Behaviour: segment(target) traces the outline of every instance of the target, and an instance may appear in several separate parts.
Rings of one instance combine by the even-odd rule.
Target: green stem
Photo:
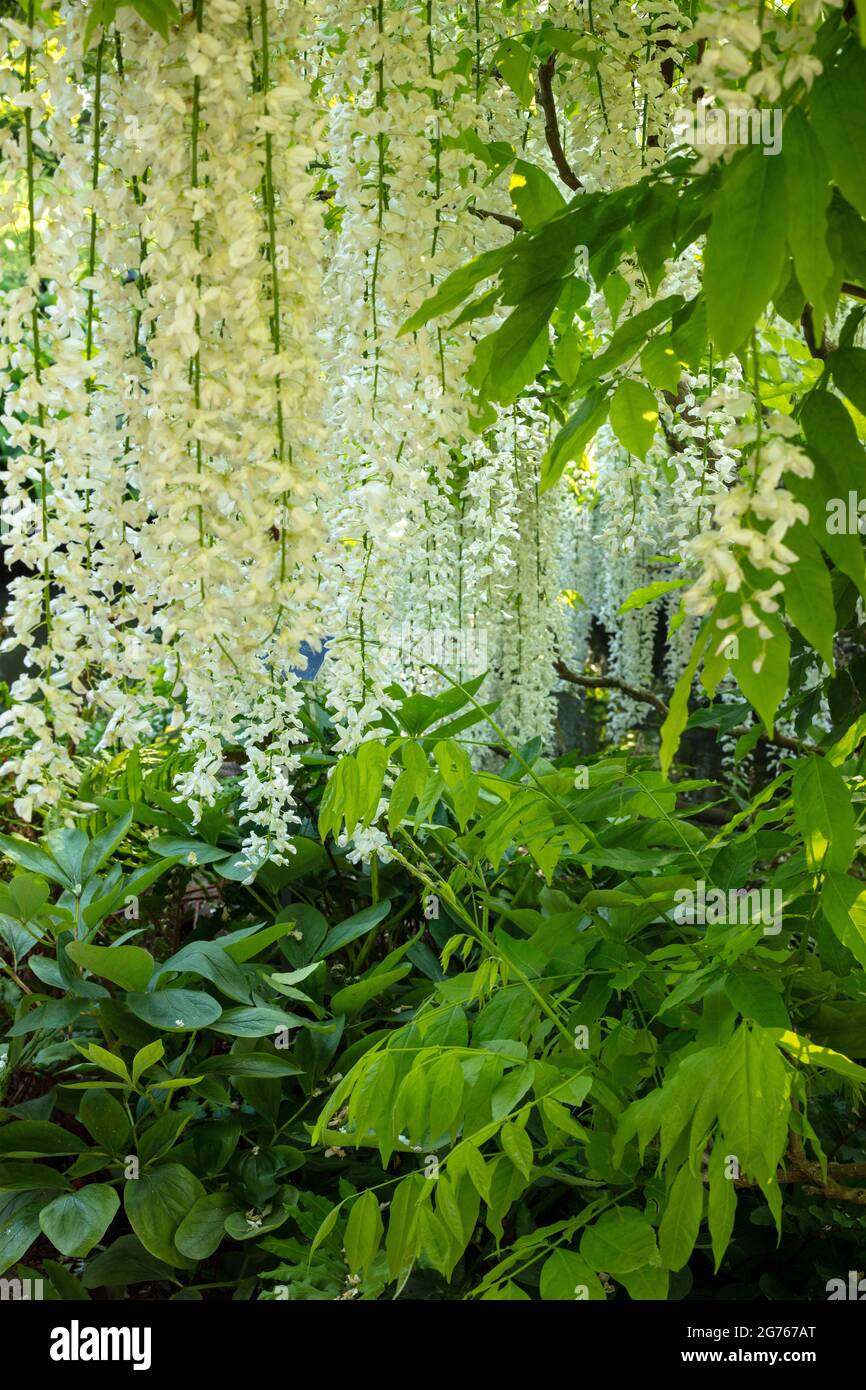
[[[271,285],[271,334],[275,354],[279,355],[282,349],[280,288],[277,264],[276,231],[276,213],[273,168],[273,137],[270,130],[265,130],[265,166],[263,182],[263,198],[266,214]],[[264,94],[264,115],[268,115],[267,94],[270,89],[270,56],[267,0],[260,0],[261,48],[261,87]],[[281,376],[278,370],[275,379],[275,410],[278,441],[278,458],[281,464],[286,460],[286,449]],[[280,582],[285,581],[287,569],[287,533],[288,495],[284,492],[282,496],[283,517],[280,529]],[[291,462],[291,449],[287,456]]]
[[[199,307],[202,281],[200,268],[201,232],[201,219],[195,214],[193,224],[193,243],[196,255],[196,274],[195,278],[196,300],[195,325],[196,349],[191,366],[197,424],[201,406],[201,324]],[[201,117],[201,77],[195,74],[193,85],[190,185],[193,190],[199,189],[199,144]],[[197,505],[198,539],[200,550],[205,548],[205,532],[203,506],[200,499]],[[203,29],[203,0],[194,0],[194,13],[197,32],[201,33]],[[201,441],[197,436],[195,443],[196,473],[200,476],[203,470],[203,461]],[[200,595],[203,602],[206,597],[203,575],[200,579]],[[194,205],[193,212],[197,214],[198,209]]]
[[[43,544],[48,544],[48,502],[47,451],[44,437],[45,417],[44,407],[41,397],[42,377],[38,295],[36,294],[31,313],[31,327],[33,342],[34,373],[39,391],[37,414],[39,433],[41,526]],[[27,170],[28,235],[28,264],[32,272],[36,265],[35,166],[32,107],[28,101],[24,115]],[[52,625],[50,601],[51,587],[49,559],[46,553],[43,566],[43,617],[46,630],[46,638],[50,640]],[[26,47],[23,90],[28,95],[33,92],[32,62],[32,48]],[[28,26],[32,31],[35,21],[35,0],[28,0]]]
[[[385,138],[383,130],[377,132],[377,239],[370,287],[372,322],[374,345],[374,369],[372,399],[374,417],[377,399],[380,364],[380,352],[378,322],[377,285],[382,246],[382,234],[385,205]],[[377,79],[376,108],[380,111],[384,110],[385,104],[384,75],[384,57],[380,56],[376,66]],[[384,0],[376,0],[372,11],[381,45],[384,29]]]
[[[85,360],[89,364],[93,358],[94,342],[94,312],[95,294],[93,283],[96,266],[97,215],[96,196],[99,180],[101,145],[102,96],[102,80],[105,39],[104,30],[97,49],[92,127],[91,186],[92,201],[90,217],[87,273],[89,285],[87,290]],[[86,415],[90,417],[92,406],[92,396],[96,388],[95,375],[91,373],[86,379],[85,388],[88,398]],[[88,575],[92,567],[92,545],[89,524],[86,531],[85,550],[85,563]],[[87,524],[91,507],[91,487],[87,486],[85,496],[85,521]]]

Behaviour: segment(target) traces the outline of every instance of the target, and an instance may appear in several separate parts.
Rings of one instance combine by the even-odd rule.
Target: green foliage
[[[825,1241],[822,1200],[777,1180],[792,1161],[810,1161],[818,1187],[831,1149],[843,1167],[863,1083],[866,919],[858,862],[857,739],[801,760],[719,831],[694,819],[708,782],[664,779],[645,758],[597,758],[578,779],[571,762],[513,750],[501,773],[475,770],[454,727],[494,719],[476,683],[438,697],[399,695],[388,732],[334,763],[326,742],[311,752],[305,797],[320,824],[303,826],[300,869],[264,866],[247,882],[219,875],[239,835],[229,802],[213,811],[202,840],[145,780],[131,807],[109,793],[81,827],[4,842],[12,873],[4,890],[8,989],[0,1139],[3,1270],[12,1269],[39,1238],[56,1252],[43,1271],[60,1298],[75,1277],[85,1289],[234,1287],[237,1297],[537,1299],[666,1298],[772,1261],[784,1284],[786,1240]],[[335,836],[371,822],[388,786],[389,861],[374,876],[350,863]],[[222,905],[217,921],[183,921],[182,944],[160,924],[202,882]],[[128,884],[146,884],[132,917],[124,918]],[[763,1236],[765,1217],[783,1238],[778,1257]],[[707,903],[707,916],[679,910],[684,900]],[[784,907],[760,914],[761,889]],[[303,850],[319,833],[324,859]],[[727,904],[720,914],[708,911],[715,890]]]

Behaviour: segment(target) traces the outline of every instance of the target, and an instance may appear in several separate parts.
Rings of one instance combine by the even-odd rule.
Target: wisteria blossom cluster
[[[692,614],[705,614],[713,608],[718,590],[737,594],[746,584],[744,565],[749,564],[755,572],[777,577],[767,588],[756,588],[741,609],[745,627],[763,627],[753,605],[765,613],[778,612],[777,594],[783,590],[778,576],[786,575],[798,556],[784,543],[787,531],[798,522],[808,522],[808,511],[782,483],[786,473],[806,479],[814,473],[814,462],[790,440],[798,434],[798,425],[788,417],[773,411],[766,418],[733,426],[724,439],[729,447],[748,447],[753,450],[739,482],[712,498],[713,526],[689,542],[688,552],[703,565],[699,579],[685,594],[684,604]],[[741,392],[723,401],[728,411],[735,414],[753,410],[753,397]],[[701,409],[711,409],[718,401],[711,395]]]
[[[102,750],[131,747],[171,711],[183,758],[175,789],[197,815],[217,797],[228,756],[239,753],[248,863],[287,856],[298,821],[292,786],[304,736],[300,670],[309,651],[327,647],[317,685],[342,751],[356,749],[406,689],[435,689],[483,672],[508,736],[555,741],[560,687],[554,663],[584,667],[593,618],[609,633],[609,672],[631,687],[651,683],[660,609],[619,610],[632,591],[660,577],[691,583],[668,640],[667,673],[674,680],[686,664],[693,632],[720,592],[741,592],[746,626],[777,610],[778,579],[793,561],[784,535],[802,515],[783,478],[812,468],[782,414],[741,423],[752,404],[737,360],[682,372],[678,392],[660,396],[659,428],[646,459],[634,458],[606,426],[557,490],[541,492],[541,468],[558,422],[538,382],[479,418],[468,381],[482,328],[470,317],[399,332],[434,288],[475,254],[505,245],[517,228],[507,172],[516,157],[531,161],[570,196],[631,184],[667,154],[673,115],[695,86],[717,101],[765,102],[817,73],[808,52],[822,5],[804,0],[784,12],[718,4],[693,21],[674,1],[464,5],[457,0],[325,0],[302,6],[271,0],[193,0],[163,38],[126,6],[108,27],[88,27],[85,0],[62,0],[58,10],[3,20],[8,52],[0,73],[3,219],[23,247],[24,272],[0,302],[0,364],[5,442],[3,526],[12,579],[3,645],[24,661],[2,723],[21,818],[57,801],[79,778],[78,750],[96,729]],[[636,255],[620,265],[618,301],[589,284],[586,307],[595,351],[653,298]],[[550,68],[561,150],[550,142],[549,111],[520,66],[523,39],[538,24],[555,26],[565,58]],[[661,293],[695,293],[700,270],[693,250],[665,265]],[[613,694],[608,733],[624,734],[635,712],[627,694]],[[375,825],[353,851],[367,858],[384,845]],[[681,598],[664,600],[669,621]]]

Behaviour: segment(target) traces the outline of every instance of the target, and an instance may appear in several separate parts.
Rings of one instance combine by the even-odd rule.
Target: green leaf
[[[148,1167],[171,1149],[190,1118],[190,1111],[170,1110],[162,1111],[140,1136],[138,1144],[138,1155],[143,1166]]]
[[[725,977],[724,985],[725,993],[730,1002],[743,1018],[752,1020],[764,1027],[788,1027],[790,1022],[782,997],[773,987],[768,980],[754,970],[740,969],[732,972]]]
[[[699,1231],[703,1204],[703,1182],[700,1174],[694,1175],[686,1163],[678,1173],[672,1185],[659,1229],[659,1248],[662,1261],[666,1268],[673,1271],[681,1269],[687,1262],[693,1251]]]
[[[715,1263],[715,1273],[717,1273],[733,1233],[736,1213],[737,1198],[733,1180],[727,1174],[727,1160],[720,1142],[714,1145],[710,1158],[709,1174],[708,1221]]]
[[[303,1069],[295,1066],[276,1053],[261,1052],[263,1053],[228,1054],[209,1058],[196,1064],[196,1069],[206,1076],[213,1075],[235,1077],[267,1078],[302,1075]]]
[[[389,800],[388,823],[389,833],[393,835],[396,827],[401,824],[407,815],[412,802],[417,795],[414,777],[410,771],[404,769],[399,775],[394,783]]]
[[[850,792],[840,772],[822,756],[811,756],[798,762],[792,783],[795,820],[804,844],[808,866],[813,872],[834,871],[844,874],[853,859],[856,845],[856,827]]]
[[[740,688],[760,717],[768,734],[773,733],[775,716],[788,688],[790,649],[790,639],[787,631],[776,614],[762,614],[764,623],[771,633],[770,639],[763,639],[758,628],[741,627],[737,634],[737,655],[730,658],[731,669]]]
[[[269,1232],[277,1230],[285,1224],[291,1213],[291,1206],[284,1191],[283,1197],[272,1211],[263,1218],[255,1218],[235,1210],[225,1218],[225,1232],[234,1240],[243,1241],[256,1240]]]
[[[675,392],[681,379],[683,367],[677,356],[670,335],[661,335],[650,340],[640,356],[641,371],[650,385],[657,390]]]
[[[602,288],[604,297],[611,315],[612,321],[616,324],[623,306],[631,293],[627,279],[615,272],[605,278]]]
[[[124,1190],[124,1208],[132,1228],[146,1250],[167,1264],[174,1266],[183,1263],[185,1258],[179,1254],[174,1242],[175,1233],[186,1217],[205,1193],[200,1181],[184,1166],[171,1163],[144,1172],[136,1179],[127,1180]]]
[[[821,892],[821,908],[834,933],[842,943],[854,956],[862,967],[866,970],[866,888],[861,880],[853,878],[843,873],[831,871],[826,875]]]
[[[668,714],[662,726],[661,733],[660,764],[663,774],[667,776],[679,745],[682,734],[688,721],[688,704],[696,672],[711,634],[711,622],[706,622],[696,637],[688,663],[677,682],[670,702]]]
[[[593,1225],[584,1230],[579,1251],[592,1269],[617,1275],[660,1264],[660,1258],[653,1229],[646,1217],[633,1208],[621,1207],[605,1214]]]
[[[223,1035],[237,1037],[254,1038],[272,1035],[279,1030],[303,1026],[309,1021],[298,1016],[271,1006],[251,1006],[231,1009],[222,1013],[217,1024],[211,1024],[212,1030]]]
[[[0,853],[23,868],[66,887],[73,887],[67,875],[59,866],[54,858],[32,844],[28,841],[0,834]]]
[[[114,888],[100,897],[92,899],[84,909],[82,914],[86,926],[93,927],[108,914],[117,910],[129,899],[143,893],[154,882],[176,864],[176,857],[154,862],[136,871],[118,883]]]
[[[810,95],[810,105],[813,125],[824,152],[833,180],[862,216],[866,216],[866,53],[852,37],[833,66],[826,67],[813,84]]]
[[[428,1205],[421,1208],[419,1222],[421,1251],[433,1267],[447,1279],[449,1279],[457,1256],[448,1228],[437,1212],[433,1212]]]
[[[83,1285],[88,1289],[110,1286],[124,1286],[138,1283],[164,1280],[173,1277],[170,1267],[147,1252],[135,1235],[125,1235],[114,1241],[111,1246],[88,1263],[82,1277]]]
[[[658,422],[658,409],[655,395],[648,387],[631,378],[622,381],[615,392],[610,405],[610,424],[619,441],[627,451],[643,460],[652,444]]]
[[[526,1131],[519,1123],[512,1121],[503,1125],[500,1135],[503,1149],[517,1170],[529,1181],[532,1175],[533,1165],[533,1150],[531,1141]]]
[[[397,1279],[414,1264],[419,1249],[419,1210],[431,1183],[419,1173],[413,1173],[401,1181],[395,1189],[388,1211],[388,1227],[385,1245],[390,1278]]]
[[[637,588],[631,593],[618,610],[619,614],[624,614],[635,609],[640,609],[664,595],[683,587],[689,581],[682,579],[658,580],[648,585]]]
[[[503,1283],[487,1289],[482,1296],[481,1301],[531,1301],[529,1295],[512,1280],[507,1280]]]
[[[539,493],[543,494],[558,482],[568,462],[579,458],[606,418],[609,407],[607,388],[599,386],[589,392],[576,411],[558,433],[542,461]]]
[[[96,836],[90,843],[85,851],[82,863],[82,878],[85,883],[108,860],[125,836],[132,821],[132,811],[130,810]]]
[[[155,0],[124,0],[136,11],[149,27],[153,29],[167,42],[169,38],[169,13]]]
[[[534,88],[532,77],[532,68],[534,43],[528,43],[516,38],[505,38],[496,51],[496,64],[504,79],[523,107],[528,107],[533,100]]]
[[[807,506],[810,513],[810,530],[814,538],[839,569],[853,580],[862,596],[866,597],[866,568],[862,543],[859,534],[840,533],[830,527],[831,513],[839,501],[847,502],[849,490],[858,490],[866,464],[866,454],[859,442],[851,416],[843,402],[829,391],[814,389],[805,398],[800,417],[807,439],[809,452],[816,464],[813,478],[798,478],[788,475],[788,485],[796,497]]]
[[[509,186],[510,196],[516,212],[526,228],[532,230],[564,209],[565,200],[553,181],[541,168],[518,159],[515,163]]]
[[[514,401],[521,390],[533,380],[545,364],[549,348],[549,322],[562,288],[561,280],[539,286],[518,304],[500,327],[478,344],[474,360],[467,373],[468,382],[477,388],[480,399],[506,405]]]
[[[828,177],[827,164],[820,146],[801,108],[796,105],[789,113],[784,123],[782,158],[785,177],[788,220],[788,238],[798,281],[807,300],[813,306],[816,338],[823,336],[823,321],[829,307],[826,292],[833,270],[833,262],[827,244],[827,215],[832,193]]]
[[[529,1063],[524,1066],[513,1068],[494,1089],[490,1099],[492,1120],[502,1120],[514,1110],[533,1085],[536,1073],[535,1063]]]
[[[780,160],[765,157],[762,148],[753,146],[738,155],[726,169],[716,198],[706,245],[704,283],[708,314],[709,332],[719,356],[725,358],[741,347],[773,295],[780,278],[785,256],[785,184]]]
[[[646,309],[627,317],[626,321],[618,327],[605,351],[586,364],[579,377],[579,383],[588,385],[591,381],[614,370],[623,363],[635,356],[648,334],[680,312],[692,314],[692,304],[686,304],[682,295],[676,294],[655,301]]]
[[[390,900],[384,899],[378,903],[364,909],[341,922],[329,931],[318,951],[318,957],[324,958],[364,935],[388,916],[391,906]]]
[[[53,1288],[62,1302],[82,1302],[90,1300],[90,1296],[80,1278],[72,1273],[68,1268],[57,1261],[46,1258],[42,1260],[42,1268],[47,1275]]]
[[[44,837],[44,845],[51,854],[64,875],[72,891],[80,895],[84,880],[83,867],[84,856],[89,843],[87,835],[80,828],[61,827],[48,832]]]
[[[14,1160],[0,1162],[0,1192],[20,1191],[32,1191],[44,1189],[54,1189],[67,1190],[69,1183],[65,1175],[45,1164]]]
[[[773,1030],[772,1036],[776,1042],[788,1052],[802,1065],[824,1067],[861,1086],[866,1082],[866,1068],[830,1048],[821,1046],[801,1037],[789,1030]]]
[[[351,1274],[364,1274],[378,1251],[384,1230],[378,1199],[373,1191],[367,1189],[352,1205],[346,1228],[344,1241],[347,1261]]]
[[[140,1049],[133,1058],[132,1071],[132,1081],[137,1084],[142,1074],[162,1059],[164,1055],[164,1046],[161,1040],[157,1039]]]
[[[87,1146],[80,1138],[60,1126],[49,1121],[14,1121],[0,1127],[0,1155],[11,1157],[26,1158],[47,1156],[54,1157],[78,1154],[86,1150]]]
[[[42,1192],[19,1191],[0,1195],[0,1275],[20,1260],[40,1234],[39,1215],[45,1204],[46,1194]]]
[[[761,1027],[742,1023],[726,1045],[720,1066],[719,1098],[719,1119],[729,1152],[737,1158],[742,1171],[756,1178],[764,1191],[775,1182],[776,1169],[786,1147],[790,1106],[790,1075],[781,1060],[771,1034]]]
[[[181,1254],[195,1260],[206,1260],[216,1251],[226,1233],[225,1220],[239,1208],[236,1199],[226,1192],[214,1192],[199,1199],[178,1226],[174,1238],[177,1248]]]
[[[618,1274],[617,1279],[626,1289],[632,1301],[667,1301],[670,1279],[668,1269],[650,1268],[645,1270],[639,1270]]]
[[[438,286],[436,290],[400,328],[397,336],[417,331],[430,320],[450,312],[464,301],[478,284],[496,274],[499,270],[514,254],[512,246],[506,245],[485,252],[455,270]]]
[[[136,1017],[161,1032],[187,1032],[197,1030],[215,1022],[223,1014],[220,1005],[208,994],[196,991],[169,988],[155,993],[129,993],[125,1003]]]
[[[173,836],[159,836],[149,841],[149,848],[157,855],[164,858],[177,858],[190,865],[201,865],[214,863],[230,858],[231,850],[219,848],[199,840],[185,839]]]
[[[802,635],[821,656],[832,671],[835,667],[833,636],[836,625],[831,577],[820,551],[806,527],[799,521],[785,533],[785,545],[800,557],[783,578],[786,614]]]
[[[434,1143],[447,1133],[453,1137],[464,1093],[464,1077],[457,1055],[452,1052],[445,1052],[429,1071],[430,1096],[428,1118],[431,1139]]]
[[[274,923],[275,924],[224,947],[225,954],[237,964],[241,964],[259,955],[271,945],[280,940],[292,930],[292,923],[288,921]]]
[[[371,1000],[386,992],[390,987],[409,974],[412,966],[404,965],[389,971],[374,975],[347,986],[335,993],[331,998],[331,1008],[334,1014],[355,1015]]]
[[[542,1301],[606,1301],[606,1295],[594,1269],[582,1255],[566,1250],[558,1249],[553,1251],[542,1266],[540,1278],[540,1290]]]
[[[151,953],[139,947],[126,945],[107,947],[102,947],[74,941],[67,946],[67,953],[74,962],[95,975],[109,980],[126,990],[140,992],[145,990],[155,967]]]
[[[126,1112],[119,1102],[104,1089],[92,1088],[83,1094],[79,1108],[78,1117],[91,1135],[108,1153],[120,1153],[130,1133],[130,1123]]]
[[[866,414],[866,349],[852,347],[836,349],[829,358],[834,383],[852,403],[861,414]]]
[[[310,1251],[311,1256],[322,1245],[336,1225],[340,1214],[340,1205],[334,1205],[327,1214],[316,1232],[311,1244]]]
[[[114,1188],[106,1184],[92,1184],[57,1197],[42,1210],[39,1220],[40,1228],[61,1254],[68,1257],[84,1257],[101,1240],[120,1206],[120,1200]]]
[[[87,1006],[82,999],[69,998],[53,1000],[44,1006],[32,1008],[15,1022],[7,1031],[6,1037],[21,1037],[39,1030],[58,1030],[66,1027],[78,1018]]]
[[[94,0],[87,16],[83,41],[83,48],[84,52],[88,51],[96,31],[101,26],[105,29],[114,19],[118,6],[115,0]]]
[[[241,970],[224,950],[221,941],[191,941],[159,966],[153,978],[154,987],[168,973],[180,975],[192,974],[209,981],[231,999],[245,1005],[250,1002],[250,983]]]

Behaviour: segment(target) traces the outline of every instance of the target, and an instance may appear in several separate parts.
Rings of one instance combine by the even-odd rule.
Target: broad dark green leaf
[[[719,356],[725,357],[741,348],[776,289],[784,264],[786,231],[785,210],[786,190],[780,160],[766,156],[760,146],[753,146],[736,156],[725,172],[716,200],[706,246],[704,284],[707,304],[709,332]]]
[[[84,1257],[101,1240],[120,1206],[120,1200],[115,1189],[107,1184],[91,1184],[53,1199],[41,1212],[39,1220],[40,1228],[60,1253],[68,1257]]]

